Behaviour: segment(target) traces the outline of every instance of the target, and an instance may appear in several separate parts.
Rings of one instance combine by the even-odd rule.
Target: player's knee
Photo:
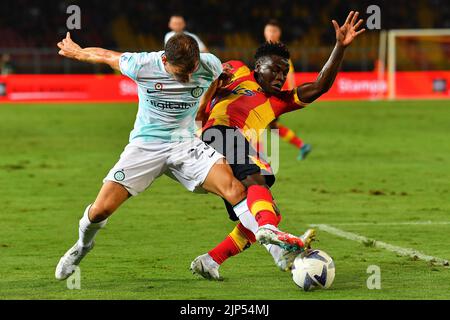
[[[237,179],[233,179],[224,185],[224,187],[222,191],[223,195],[222,196],[229,202],[233,204],[234,202],[234,204],[242,200],[246,196],[245,187]]]

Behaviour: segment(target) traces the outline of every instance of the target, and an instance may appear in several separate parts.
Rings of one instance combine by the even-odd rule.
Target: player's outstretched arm
[[[67,34],[65,38],[57,44],[59,50],[58,54],[62,56],[80,61],[92,63],[97,64],[107,64],[112,68],[116,70],[120,70],[119,64],[119,60],[122,53],[117,52],[100,48],[82,48],[76,43],[71,39],[69,31]]]
[[[307,103],[311,103],[325,93],[330,89],[336,77],[343,59],[346,47],[351,44],[356,37],[365,31],[365,29],[358,30],[363,22],[363,18],[356,22],[359,14],[358,12],[351,11],[348,16],[344,24],[340,27],[335,20],[331,20],[336,33],[336,44],[328,60],[324,66],[315,82],[307,83],[300,85],[297,89],[298,96],[301,101]]]

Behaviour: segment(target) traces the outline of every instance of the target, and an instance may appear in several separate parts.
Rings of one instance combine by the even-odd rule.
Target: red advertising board
[[[373,72],[340,72],[338,75],[331,89],[319,99],[324,100],[355,100],[359,99],[366,100],[384,98],[387,94],[387,81],[383,78],[379,78],[377,73]],[[296,83],[300,84],[306,82],[311,82],[315,81],[318,75],[317,73],[296,73]]]
[[[0,101],[17,102],[60,102],[65,101],[72,102],[124,102],[137,101],[137,87],[134,81],[126,77],[118,75],[10,75],[8,76],[0,76]]]
[[[396,72],[395,77],[395,97],[399,99],[450,99],[450,71],[421,71],[419,72]],[[379,77],[378,73],[374,72],[341,72],[338,75],[331,89],[319,99],[324,100],[351,100],[360,99],[364,100],[383,99],[388,96],[388,87],[387,77]],[[314,81],[317,77],[317,73],[296,73],[296,82],[300,83]]]
[[[117,75],[9,75],[0,77],[0,102],[132,102],[137,101],[137,88],[135,82],[123,76]],[[340,72],[332,88],[320,100],[369,100],[386,98],[388,90],[387,78],[380,78],[376,72]],[[426,72],[396,72],[396,97],[403,99],[428,99],[433,98],[446,99],[450,98],[450,71],[430,71]],[[317,78],[318,73],[296,73],[296,83],[301,83],[313,81]]]
[[[429,71],[427,72],[396,72],[396,97],[400,99],[431,99],[435,98],[448,99],[450,98],[450,71]]]

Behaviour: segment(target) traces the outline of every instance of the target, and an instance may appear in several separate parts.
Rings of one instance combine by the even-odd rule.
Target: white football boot
[[[219,276],[219,269],[220,265],[212,259],[212,257],[207,253],[202,255],[201,255],[194,259],[191,263],[190,269],[193,274],[197,274],[208,280],[216,280],[220,281],[224,279]]]
[[[57,280],[64,280],[66,279],[75,272],[76,266],[78,266],[81,261],[86,255],[94,246],[94,242],[88,247],[83,247],[79,246],[77,242],[74,246],[67,251],[60,259],[55,271],[55,276]]]
[[[300,254],[304,254],[310,250],[311,246],[311,242],[316,240],[316,233],[314,229],[309,229],[300,237],[305,245],[305,249],[301,250],[291,251],[281,248],[282,252],[278,259],[274,259],[276,266],[282,271],[287,271],[291,270],[294,261],[296,257]]]

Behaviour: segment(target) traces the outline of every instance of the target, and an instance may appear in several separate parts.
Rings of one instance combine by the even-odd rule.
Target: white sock
[[[255,234],[256,234],[257,231],[259,227],[257,222],[247,206],[247,198],[246,198],[232,208],[239,219],[243,226]]]
[[[269,229],[275,231],[279,231],[279,229],[275,226],[271,224],[266,224],[260,227],[263,228]]]
[[[272,256],[275,261],[278,261],[280,258],[282,254],[282,251],[283,249],[277,245],[271,244],[264,244],[264,245],[267,250]]]
[[[79,236],[78,245],[82,247],[87,247],[91,245],[97,232],[106,225],[107,219],[97,223],[90,222],[88,215],[89,211],[92,205],[91,203],[85,210],[83,217],[79,220]]]

